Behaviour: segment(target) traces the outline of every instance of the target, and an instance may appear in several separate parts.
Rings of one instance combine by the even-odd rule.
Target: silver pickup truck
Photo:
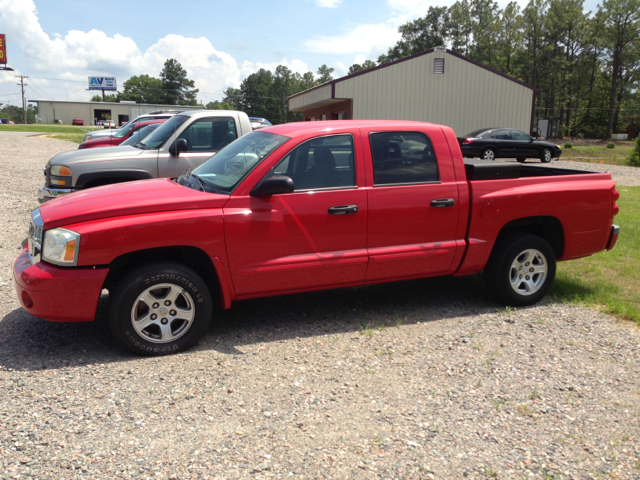
[[[185,169],[197,167],[228,144],[252,131],[248,116],[244,112],[217,110],[202,110],[181,113],[169,119],[142,141],[132,146],[122,146],[75,150],[58,154],[50,159],[44,170],[45,184],[39,189],[38,200],[42,203],[62,195],[88,188],[122,182],[154,178],[175,177],[181,174]]]

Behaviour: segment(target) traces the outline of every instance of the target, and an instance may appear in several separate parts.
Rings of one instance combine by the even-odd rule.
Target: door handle
[[[337,206],[329,207],[328,212],[329,214],[334,215],[340,215],[356,213],[358,212],[358,206],[356,205],[340,205],[342,206]]]
[[[439,208],[450,207],[454,206],[456,204],[455,203],[454,199],[450,198],[447,198],[443,199],[436,199],[431,201],[430,203],[431,207]]]

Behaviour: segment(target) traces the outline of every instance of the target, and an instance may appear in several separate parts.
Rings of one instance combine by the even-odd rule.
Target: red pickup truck
[[[115,336],[130,350],[151,356],[187,349],[206,333],[215,303],[228,309],[234,301],[256,297],[433,276],[474,274],[484,269],[487,287],[500,302],[519,306],[533,304],[546,294],[555,276],[556,261],[580,258],[615,246],[619,230],[613,223],[619,195],[609,174],[476,160],[465,162],[453,131],[449,127],[416,122],[384,121],[336,121],[289,124],[265,128],[239,138],[192,172],[188,171],[176,179],[154,179],[94,188],[50,201],[32,212],[28,245],[14,263],[16,292],[24,308],[33,315],[55,321],[92,321],[102,289],[110,291],[109,324]]]

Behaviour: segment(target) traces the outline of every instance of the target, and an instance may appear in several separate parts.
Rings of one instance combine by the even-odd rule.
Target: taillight
[[[616,216],[619,212],[619,207],[616,203],[620,196],[619,192],[615,189],[612,196],[612,218]]]
[[[473,139],[469,138],[467,138],[463,140],[462,145],[468,145],[473,143]]]

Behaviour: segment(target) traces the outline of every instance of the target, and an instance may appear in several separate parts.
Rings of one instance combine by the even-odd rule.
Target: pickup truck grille
[[[31,259],[31,263],[34,264],[40,260],[43,236],[43,221],[40,214],[40,209],[38,208],[31,212],[31,217],[29,225],[28,240],[28,248]]]

